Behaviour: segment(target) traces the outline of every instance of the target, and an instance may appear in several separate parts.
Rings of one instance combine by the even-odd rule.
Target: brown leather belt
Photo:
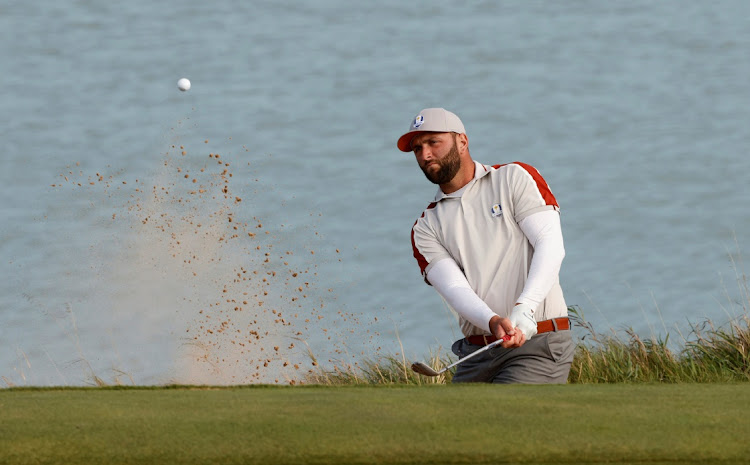
[[[553,331],[570,330],[570,323],[567,317],[558,318],[541,321],[537,323],[537,334],[540,334]],[[474,335],[466,337],[466,339],[470,344],[484,346],[498,340],[495,336]]]

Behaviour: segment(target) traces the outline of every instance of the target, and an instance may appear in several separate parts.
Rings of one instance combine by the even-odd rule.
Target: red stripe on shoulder
[[[414,227],[412,227],[411,238],[414,256],[418,263],[421,272],[426,282],[425,270],[428,265],[426,258],[420,253],[416,246],[414,235]],[[438,204],[435,202],[431,202],[419,218],[415,221],[414,226],[416,226],[418,220],[424,217],[427,210],[434,208]]]
[[[547,183],[537,169],[528,164],[520,162],[514,162],[514,164],[518,165],[525,169],[532,177],[535,181],[540,192],[546,204],[553,206],[559,209],[559,206]]]

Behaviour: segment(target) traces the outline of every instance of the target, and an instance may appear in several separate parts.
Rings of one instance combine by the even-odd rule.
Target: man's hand
[[[517,303],[514,308],[513,308],[509,319],[514,328],[517,328],[522,331],[527,339],[529,339],[537,333],[537,324],[533,315],[533,311],[529,305],[521,303]]]
[[[502,339],[506,334],[512,337],[511,339],[500,344],[501,347],[506,348],[516,348],[522,346],[526,340],[525,334],[521,331],[517,331],[509,318],[502,318],[496,315],[489,321],[489,328],[492,334],[498,339]]]

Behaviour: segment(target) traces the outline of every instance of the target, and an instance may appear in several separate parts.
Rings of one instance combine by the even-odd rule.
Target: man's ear
[[[459,151],[461,151],[465,149],[468,149],[468,136],[465,134],[458,134],[457,137],[457,144]]]

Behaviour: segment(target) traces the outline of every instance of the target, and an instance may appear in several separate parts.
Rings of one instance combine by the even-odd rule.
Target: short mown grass
[[[746,464],[750,455],[750,392],[746,383],[658,384],[516,385],[496,386],[483,384],[418,386],[410,385],[202,387],[135,388],[131,387],[38,389],[18,388],[0,390],[0,464],[297,464],[489,464],[493,463],[544,464],[618,463],[623,464]]]

